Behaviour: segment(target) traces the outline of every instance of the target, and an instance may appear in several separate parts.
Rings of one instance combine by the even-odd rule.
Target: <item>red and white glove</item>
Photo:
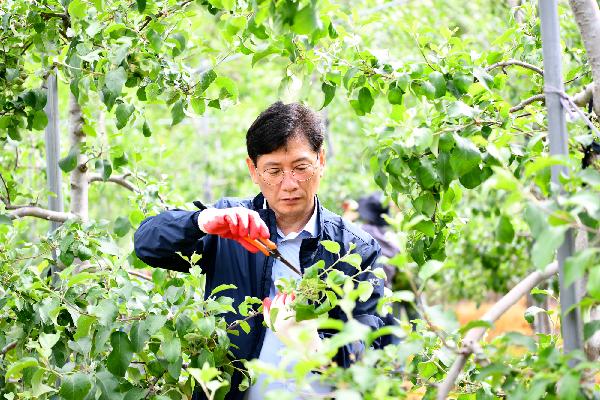
[[[236,241],[249,251],[255,253],[260,250],[243,239],[248,236],[252,239],[256,239],[260,238],[269,239],[270,236],[268,228],[257,212],[243,207],[234,207],[224,209],[208,208],[199,213],[198,220],[198,225],[201,230],[206,233],[220,236],[227,239],[231,239]]]
[[[277,293],[272,301],[268,298],[263,299],[263,315],[265,323],[274,333],[280,341],[289,346],[301,346],[307,350],[307,354],[319,351],[322,345],[321,339],[318,334],[316,320],[310,320],[296,321],[296,313],[292,306],[295,296],[293,291],[291,294],[281,293]],[[275,309],[279,310],[271,322],[271,311]]]

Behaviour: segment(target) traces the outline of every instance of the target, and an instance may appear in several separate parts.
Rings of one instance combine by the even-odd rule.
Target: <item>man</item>
[[[248,130],[246,140],[248,155],[246,161],[252,181],[260,187],[260,193],[253,199],[243,200],[224,197],[210,209],[195,201],[201,211],[167,211],[144,220],[135,234],[135,250],[139,258],[151,266],[186,271],[190,266],[176,252],[190,256],[194,251],[203,255],[199,263],[206,275],[206,294],[220,284],[233,284],[238,287],[221,293],[233,298],[235,308],[248,296],[274,299],[273,304],[288,305],[290,301],[277,296],[274,281],[284,277],[299,277],[277,260],[264,255],[243,238],[269,238],[278,245],[278,249],[286,259],[303,271],[319,260],[324,260],[327,266],[332,265],[338,257],[325,251],[319,241],[330,240],[339,243],[343,254],[348,251],[351,242],[357,244],[355,251],[363,257],[363,269],[374,264],[380,253],[380,247],[368,234],[322,207],[316,195],[325,166],[325,153],[323,147],[324,125],[318,114],[301,104],[285,104],[277,102],[261,113]],[[232,351],[237,359],[258,359],[277,364],[284,332],[264,328],[260,318],[250,320],[250,334],[231,335]],[[376,313],[376,303],[383,293],[383,281],[370,273],[359,274],[359,279],[371,281],[375,287],[371,298],[356,305],[354,316],[358,321],[375,329],[384,325]],[[232,376],[232,384],[227,399],[259,399],[263,397],[263,388],[255,384],[245,396],[238,389],[242,374]],[[353,343],[340,350],[334,361],[346,367],[359,356],[364,347],[361,343]],[[321,339],[332,333],[315,331],[306,351],[315,351],[319,348]],[[357,271],[348,264],[340,263],[335,266],[351,276]],[[343,312],[337,308],[330,311],[330,317],[345,320]],[[239,315],[231,313],[224,316],[228,322],[239,319]]]

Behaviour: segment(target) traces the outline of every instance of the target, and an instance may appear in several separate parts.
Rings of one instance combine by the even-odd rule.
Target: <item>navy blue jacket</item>
[[[206,293],[210,294],[212,289],[222,284],[234,284],[237,288],[224,291],[219,294],[232,297],[234,309],[249,295],[262,299],[268,296],[272,281],[273,257],[266,257],[261,253],[252,254],[235,241],[203,233],[197,226],[198,215],[205,207],[199,202],[194,202],[200,211],[170,210],[144,220],[134,235],[135,252],[140,259],[150,266],[188,272],[190,265],[175,252],[189,256],[194,252],[202,254],[200,265],[206,275]],[[318,237],[303,240],[300,251],[300,265],[302,272],[319,260],[324,260],[327,267],[336,262],[337,256],[327,252],[319,242],[324,239],[340,243],[342,255],[348,251],[350,242],[357,244],[354,252],[361,255],[364,267],[373,266],[380,254],[380,246],[369,234],[321,206],[317,198],[318,216]],[[239,336],[229,335],[233,345],[231,349],[236,359],[253,359],[259,357],[266,329],[262,324],[262,316],[249,320],[251,330],[247,335],[241,330]],[[370,273],[359,274],[358,279],[371,281],[374,285],[373,295],[365,302],[357,302],[353,315],[358,321],[375,329],[384,325],[376,310],[376,305],[383,292],[383,281]],[[260,194],[253,199],[224,198],[215,204],[215,208],[244,207],[257,211],[269,229],[272,241],[276,241],[277,230],[274,211],[265,207],[264,195]],[[334,359],[339,365],[348,367],[364,348],[361,343],[353,343],[342,348]],[[243,393],[238,392],[238,386],[241,381],[241,374],[233,375],[231,389],[226,399],[242,399]],[[339,263],[335,266],[348,275],[353,275],[358,271],[349,264]],[[337,307],[328,312],[331,318],[346,320],[344,313]],[[223,316],[229,324],[240,318],[238,314],[228,313]],[[323,336],[329,336],[329,332],[319,332]]]

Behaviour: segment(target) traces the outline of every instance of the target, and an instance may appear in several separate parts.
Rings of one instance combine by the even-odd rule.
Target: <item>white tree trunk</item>
[[[85,138],[83,130],[83,118],[81,109],[75,97],[71,93],[70,97],[69,114],[69,133],[71,145],[77,152],[77,167],[71,173],[70,179],[71,187],[71,212],[77,215],[84,221],[88,221],[88,192],[89,184],[87,174],[87,157],[81,153],[81,145]]]
[[[594,106],[594,112],[600,117],[600,10],[597,0],[569,0],[570,6],[573,12],[585,46],[592,72],[593,82],[592,90]]]

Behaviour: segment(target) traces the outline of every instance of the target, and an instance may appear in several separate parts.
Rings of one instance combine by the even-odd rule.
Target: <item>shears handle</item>
[[[260,250],[265,256],[269,256],[272,255],[271,252],[277,249],[277,245],[273,242],[268,239],[252,239],[249,237],[244,237],[245,242],[246,241]]]

